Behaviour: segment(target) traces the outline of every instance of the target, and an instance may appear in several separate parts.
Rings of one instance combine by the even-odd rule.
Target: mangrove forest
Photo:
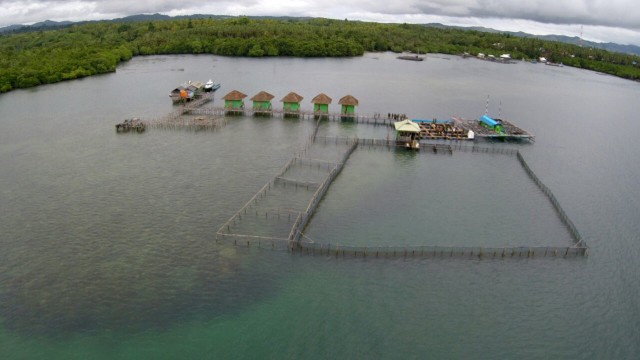
[[[41,29],[0,34],[0,92],[46,84],[114,71],[119,63],[140,55],[177,54],[208,54],[256,57],[273,56],[314,57],[338,57],[361,56],[365,51],[376,52],[389,51],[398,52],[458,54],[467,53],[472,54],[483,53],[497,56],[507,52],[515,59],[534,59],[545,57],[550,61],[609,74],[632,80],[640,80],[640,57],[580,46],[531,38],[516,37],[509,34],[405,24],[385,24],[345,20],[315,19],[268,19],[241,17],[217,19],[205,17],[131,22],[100,21],[77,24],[51,30]]]

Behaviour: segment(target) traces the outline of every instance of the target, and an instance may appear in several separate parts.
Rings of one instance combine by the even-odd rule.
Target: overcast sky
[[[505,31],[521,31],[536,34],[559,34],[571,36],[580,36],[582,30],[584,40],[640,45],[640,1],[634,0],[384,0],[174,0],[0,0],[0,27],[16,24],[28,24],[46,20],[69,21],[110,19],[137,14],[161,13],[172,16],[194,14],[269,16],[305,16],[383,22],[429,23],[436,22],[449,25],[470,26],[482,26]]]

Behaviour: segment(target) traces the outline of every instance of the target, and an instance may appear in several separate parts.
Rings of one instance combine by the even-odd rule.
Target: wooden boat
[[[399,56],[396,58],[403,60],[418,61],[422,61],[425,59],[422,57],[417,56],[419,55],[401,55],[403,56]]]
[[[219,83],[214,83],[210,78],[204,85],[204,91],[207,92],[214,92],[221,87]]]

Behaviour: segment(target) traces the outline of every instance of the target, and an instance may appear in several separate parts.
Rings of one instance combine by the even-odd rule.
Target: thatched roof
[[[332,99],[325,94],[324,93],[320,93],[320,94],[313,98],[311,102],[311,103],[316,104],[330,104],[332,100]]]
[[[339,100],[339,104],[344,105],[352,105],[357,106],[358,104],[358,100],[354,97],[351,95],[346,95]]]
[[[281,99],[281,102],[294,103],[298,103],[303,100],[303,97],[300,95],[294,92],[291,92]]]
[[[233,101],[236,100],[240,100],[244,99],[247,95],[239,91],[235,90],[234,90],[230,92],[221,99],[225,100],[229,100]]]
[[[269,101],[274,98],[274,95],[268,93],[264,91],[260,91],[260,92],[251,98],[251,99],[249,100],[262,102]]]

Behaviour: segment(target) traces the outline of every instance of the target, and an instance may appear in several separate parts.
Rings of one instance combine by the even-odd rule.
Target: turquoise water
[[[552,68],[527,63],[504,65],[446,56],[430,57],[422,63],[397,61],[392,54],[371,54],[355,59],[237,59],[206,56],[138,57],[112,74],[0,95],[0,210],[0,354],[7,359],[148,358],[634,358],[639,350],[638,220],[640,170],[636,164],[640,86],[636,83],[569,68]],[[184,80],[205,80],[212,77],[221,82],[220,96],[235,88],[251,96],[263,89],[281,98],[292,90],[304,96],[303,109],[311,108],[310,99],[324,91],[335,100],[349,93],[360,99],[360,113],[401,113],[418,118],[476,117],[484,112],[487,95],[491,95],[490,115],[499,113],[536,135],[536,144],[488,144],[518,147],[541,179],[552,189],[592,250],[588,259],[343,259],[240,248],[215,243],[215,232],[304,146],[315,124],[305,120],[232,118],[224,128],[209,132],[150,130],[144,134],[116,135],[113,126],[124,118],[159,116],[173,110],[167,93]],[[364,148],[356,150],[320,205],[306,232],[312,239],[355,245],[386,242],[466,245],[472,241],[489,245],[569,245],[570,238],[548,203],[511,156],[456,153],[449,155],[419,154]],[[318,135],[386,138],[387,128],[327,122]]]

